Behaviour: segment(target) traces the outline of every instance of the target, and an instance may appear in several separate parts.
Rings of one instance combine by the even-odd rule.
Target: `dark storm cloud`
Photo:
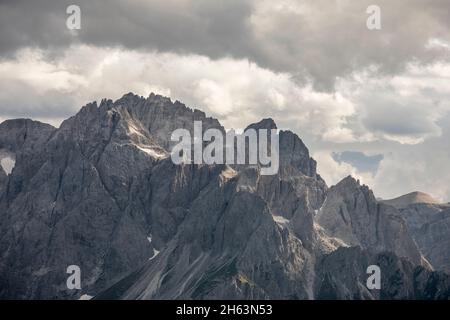
[[[2,57],[10,57],[14,54],[16,50],[26,46],[45,48],[69,45],[73,39],[65,27],[65,11],[68,5],[63,1],[52,1],[48,0],[32,1],[25,1],[23,0],[13,1],[4,0],[0,2],[0,53]]]
[[[187,53],[198,53],[214,57],[236,54],[243,55],[248,52],[247,42],[250,37],[247,30],[247,19],[251,12],[251,3],[233,0],[219,1],[198,0],[190,1],[159,0],[155,1],[124,1],[114,0],[86,1],[82,0],[76,1],[40,0],[36,1],[1,2],[1,39],[0,46],[2,54],[11,53],[23,46],[37,46],[45,48],[63,46],[79,41],[96,46],[111,46],[118,45],[131,49],[146,49]],[[82,17],[81,29],[76,37],[66,29],[66,7],[71,4],[80,5]]]
[[[299,79],[310,78],[318,89],[331,90],[337,77],[347,76],[354,71],[373,65],[379,66],[379,72],[392,73],[400,72],[406,63],[413,60],[425,63],[439,59],[449,59],[447,51],[441,48],[427,49],[426,45],[433,37],[449,42],[450,1],[444,0],[375,1],[382,8],[382,31],[369,31],[366,27],[366,9],[373,1],[365,0],[343,1],[316,0],[304,1],[263,1],[211,0],[95,1],[70,1],[41,0],[37,1],[1,1],[0,6],[0,49],[3,56],[12,54],[19,48],[26,46],[38,46],[44,48],[65,48],[71,43],[80,42],[97,46],[112,46],[119,45],[127,48],[168,52],[201,54],[212,58],[231,57],[248,59],[275,71],[289,72]],[[75,37],[65,28],[66,8],[70,4],[80,5],[82,12],[82,28]]]

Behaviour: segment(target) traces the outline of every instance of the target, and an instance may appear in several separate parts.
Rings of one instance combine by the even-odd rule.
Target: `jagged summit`
[[[178,100],[173,101],[170,97],[165,96],[151,92],[147,98],[143,96],[138,95],[132,92],[128,92],[130,93],[125,94],[120,98],[114,102],[108,99],[103,100],[110,101],[114,105],[136,106],[142,103],[146,104],[147,106],[152,105],[157,105],[164,108],[174,108],[178,112],[193,112],[194,114],[198,114],[209,119],[214,119],[211,117],[206,117],[206,113],[199,109],[187,107],[186,105]]]
[[[361,185],[360,181],[354,178],[354,177],[350,175],[344,178],[335,185],[336,188],[359,188]]]
[[[95,101],[90,102],[83,106],[76,116],[81,113],[88,112],[104,112],[116,108],[124,108],[131,111],[134,108],[147,107],[149,112],[153,108],[166,108],[165,112],[181,114],[179,113],[192,113],[201,118],[214,119],[211,117],[206,117],[205,112],[196,108],[192,108],[188,107],[183,103],[178,100],[174,101],[169,97],[153,93],[152,91],[146,99],[144,96],[138,95],[132,92],[128,92],[116,100],[105,98],[101,99],[99,104]]]
[[[416,191],[393,199],[387,200],[383,200],[382,202],[389,205],[393,206],[397,208],[405,208],[409,206],[409,205],[418,204],[440,204],[438,200],[434,199],[433,197],[428,194],[418,191]]]
[[[269,130],[273,129],[277,129],[277,126],[275,122],[272,118],[265,118],[260,121],[256,123],[254,123],[248,126],[245,130],[252,129],[265,129]]]
[[[365,184],[361,184],[360,180],[353,177],[353,176],[349,175],[340,181],[335,185],[330,187],[329,193],[333,194],[337,194],[344,198],[352,198],[359,194],[364,194],[366,199],[371,202],[376,203],[377,201],[374,195],[372,190]]]

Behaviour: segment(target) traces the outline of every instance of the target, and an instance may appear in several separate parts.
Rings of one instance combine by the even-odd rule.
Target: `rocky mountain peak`
[[[335,185],[343,188],[348,187],[357,188],[361,185],[359,180],[355,179],[353,176],[349,175]]]
[[[361,184],[360,180],[353,177],[354,176],[348,175],[350,176],[345,177],[334,186],[332,186],[332,188],[336,188],[342,192],[346,191],[365,190],[369,190],[368,186]]]
[[[360,181],[351,176],[348,176],[342,180],[335,185],[330,188],[330,192],[331,194],[335,193],[340,195],[342,197],[347,200],[352,199],[356,196],[357,197],[360,195],[364,195],[365,198],[367,198],[367,201],[375,205],[377,202],[372,190],[366,185],[361,185]]]
[[[280,163],[286,168],[285,174],[288,176],[293,173],[289,168],[294,168],[294,170],[298,170],[307,176],[312,177],[318,177],[316,169],[317,165],[316,161],[310,157],[309,150],[300,138],[294,133],[290,131],[281,130],[279,134],[280,156]]]
[[[259,129],[267,129],[265,130],[277,129],[277,126],[275,122],[272,118],[266,118],[256,123],[254,123],[248,126],[245,130],[252,129],[258,130]]]

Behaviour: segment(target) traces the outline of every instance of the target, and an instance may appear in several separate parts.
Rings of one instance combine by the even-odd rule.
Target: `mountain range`
[[[6,120],[0,126],[0,299],[77,299],[88,296],[97,299],[450,299],[450,206],[438,203],[428,196],[417,193],[388,201],[376,199],[371,189],[350,176],[330,188],[319,174],[306,146],[294,132],[280,130],[279,135],[279,173],[271,176],[261,175],[259,166],[231,165],[174,164],[171,160],[171,133],[180,127],[192,132],[194,121],[202,121],[204,130],[211,128],[225,130],[218,120],[159,95],[152,94],[146,98],[130,93],[115,101],[106,99],[88,104],[57,128],[35,121],[22,119]],[[79,290],[68,289],[66,268],[71,265],[80,266],[83,287]],[[367,268],[375,264],[381,269],[381,289],[367,289]],[[263,119],[247,128],[277,129],[273,119]]]

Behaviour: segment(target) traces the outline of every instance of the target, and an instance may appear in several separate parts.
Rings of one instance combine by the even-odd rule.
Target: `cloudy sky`
[[[21,117],[33,118],[57,125],[88,102],[106,97],[115,99],[130,91],[146,96],[153,92],[169,96],[218,118],[227,127],[241,128],[264,117],[273,117],[280,128],[289,128],[303,139],[318,162],[319,172],[331,186],[350,173],[370,186],[378,197],[389,198],[417,190],[424,191],[443,201],[450,201],[450,1],[446,0],[279,0],[177,0],[105,0],[101,1],[63,0],[0,0],[0,120]],[[73,3],[81,8],[81,30],[69,30],[65,24],[69,16],[65,11]],[[381,30],[368,30],[366,22],[370,15],[366,11],[370,4],[381,8]]]

